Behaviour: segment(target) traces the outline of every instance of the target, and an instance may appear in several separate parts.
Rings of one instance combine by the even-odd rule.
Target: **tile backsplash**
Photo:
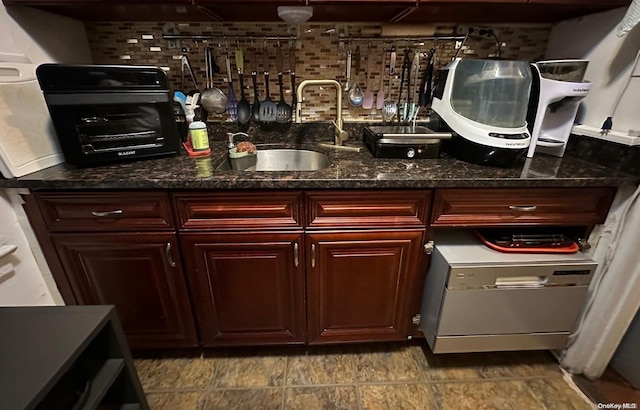
[[[244,50],[244,73],[245,93],[252,103],[253,97],[250,72],[253,62],[249,57],[248,48],[258,48],[258,86],[261,100],[265,98],[264,78],[262,74],[267,63],[270,74],[270,99],[277,101],[279,96],[275,63],[278,40],[262,41],[263,36],[289,36],[289,26],[284,23],[178,23],[176,29],[183,35],[202,35],[226,37],[227,41],[215,39],[208,43],[186,39],[175,41],[163,40],[162,35],[164,23],[114,22],[88,23],[86,29],[95,64],[157,65],[165,69],[173,90],[181,88],[181,72],[180,57],[184,47],[190,60],[200,89],[205,87],[204,46],[213,47],[215,61],[222,71],[214,76],[214,85],[227,92],[225,53],[230,56],[235,97],[241,98],[233,51],[239,46]],[[361,86],[365,88],[367,58],[371,58],[370,88],[376,92],[380,86],[383,49],[388,50],[394,45],[398,50],[416,47],[416,43],[381,41],[340,42],[334,25],[327,23],[306,25],[300,29],[296,43],[296,71],[297,83],[305,79],[336,79],[344,86],[346,79],[346,56],[349,46],[354,55],[356,47],[360,46],[362,58],[359,78]],[[544,56],[552,25],[511,25],[492,27],[502,44],[501,56],[510,59],[537,60]],[[306,89],[302,111],[303,122],[335,119],[335,93],[333,89],[317,86]],[[458,55],[465,57],[486,58],[496,53],[495,39],[471,36]],[[418,48],[426,52],[432,47],[436,48],[435,69],[445,66],[456,53],[455,41],[427,42]],[[380,110],[349,107],[344,93],[343,116],[345,120],[381,121]],[[349,36],[367,36],[379,30],[378,24],[340,24],[340,31]],[[289,42],[284,40],[279,42],[284,54],[284,92],[286,101],[291,104],[291,87],[288,62]],[[399,51],[396,66],[396,74],[391,83],[392,96],[397,99],[403,53]],[[454,25],[441,25],[436,28],[436,35],[452,35],[456,29]],[[383,78],[385,94],[389,92],[388,64]],[[226,114],[209,116],[209,121],[227,121]],[[245,40],[237,42],[234,36],[255,37],[255,42]],[[194,88],[188,75],[184,86],[189,90]],[[352,66],[352,82],[355,75],[355,60]],[[423,57],[420,77],[425,68]]]

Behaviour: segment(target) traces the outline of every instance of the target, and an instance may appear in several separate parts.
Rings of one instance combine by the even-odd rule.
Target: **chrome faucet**
[[[304,80],[298,85],[297,90],[296,123],[301,124],[302,120],[301,111],[302,111],[303,91],[308,85],[322,85],[333,86],[336,91],[336,104],[337,116],[336,120],[331,122],[335,126],[334,134],[334,145],[320,144],[336,148],[358,151],[358,152],[362,149],[358,147],[347,147],[342,145],[349,137],[348,132],[343,129],[342,110],[342,87],[336,80],[312,79],[307,80]]]

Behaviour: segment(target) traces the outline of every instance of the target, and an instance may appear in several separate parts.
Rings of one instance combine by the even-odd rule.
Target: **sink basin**
[[[329,157],[324,154],[315,151],[291,149],[273,149],[269,150],[258,150],[257,155],[244,157],[236,159],[228,159],[217,168],[220,170],[266,171],[313,171],[327,168],[330,164]]]

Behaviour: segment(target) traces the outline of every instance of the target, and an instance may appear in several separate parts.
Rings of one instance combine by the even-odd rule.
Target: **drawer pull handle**
[[[311,267],[314,268],[315,268],[316,261],[315,260],[315,254],[316,248],[315,244],[312,244],[311,247]]]
[[[166,243],[165,251],[167,260],[169,264],[173,269],[176,265],[171,256],[171,243],[169,242]]]
[[[533,205],[510,205],[509,208],[511,210],[527,212],[528,211],[533,211],[537,209],[537,206]]]
[[[123,210],[119,209],[118,210],[106,211],[102,212],[96,211],[92,211],[91,214],[96,217],[104,217],[123,214]]]
[[[299,265],[299,246],[297,242],[295,243],[294,244],[294,263],[295,267],[298,267]]]

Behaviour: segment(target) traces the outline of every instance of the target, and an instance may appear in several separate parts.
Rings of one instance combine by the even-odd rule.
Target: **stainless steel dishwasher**
[[[429,345],[434,353],[472,352],[511,350],[553,349],[564,347],[586,300],[587,290],[597,264],[580,252],[573,254],[519,254],[498,252],[487,247],[469,230],[452,230],[437,231],[434,237],[435,247],[425,285],[421,314],[421,327]]]

